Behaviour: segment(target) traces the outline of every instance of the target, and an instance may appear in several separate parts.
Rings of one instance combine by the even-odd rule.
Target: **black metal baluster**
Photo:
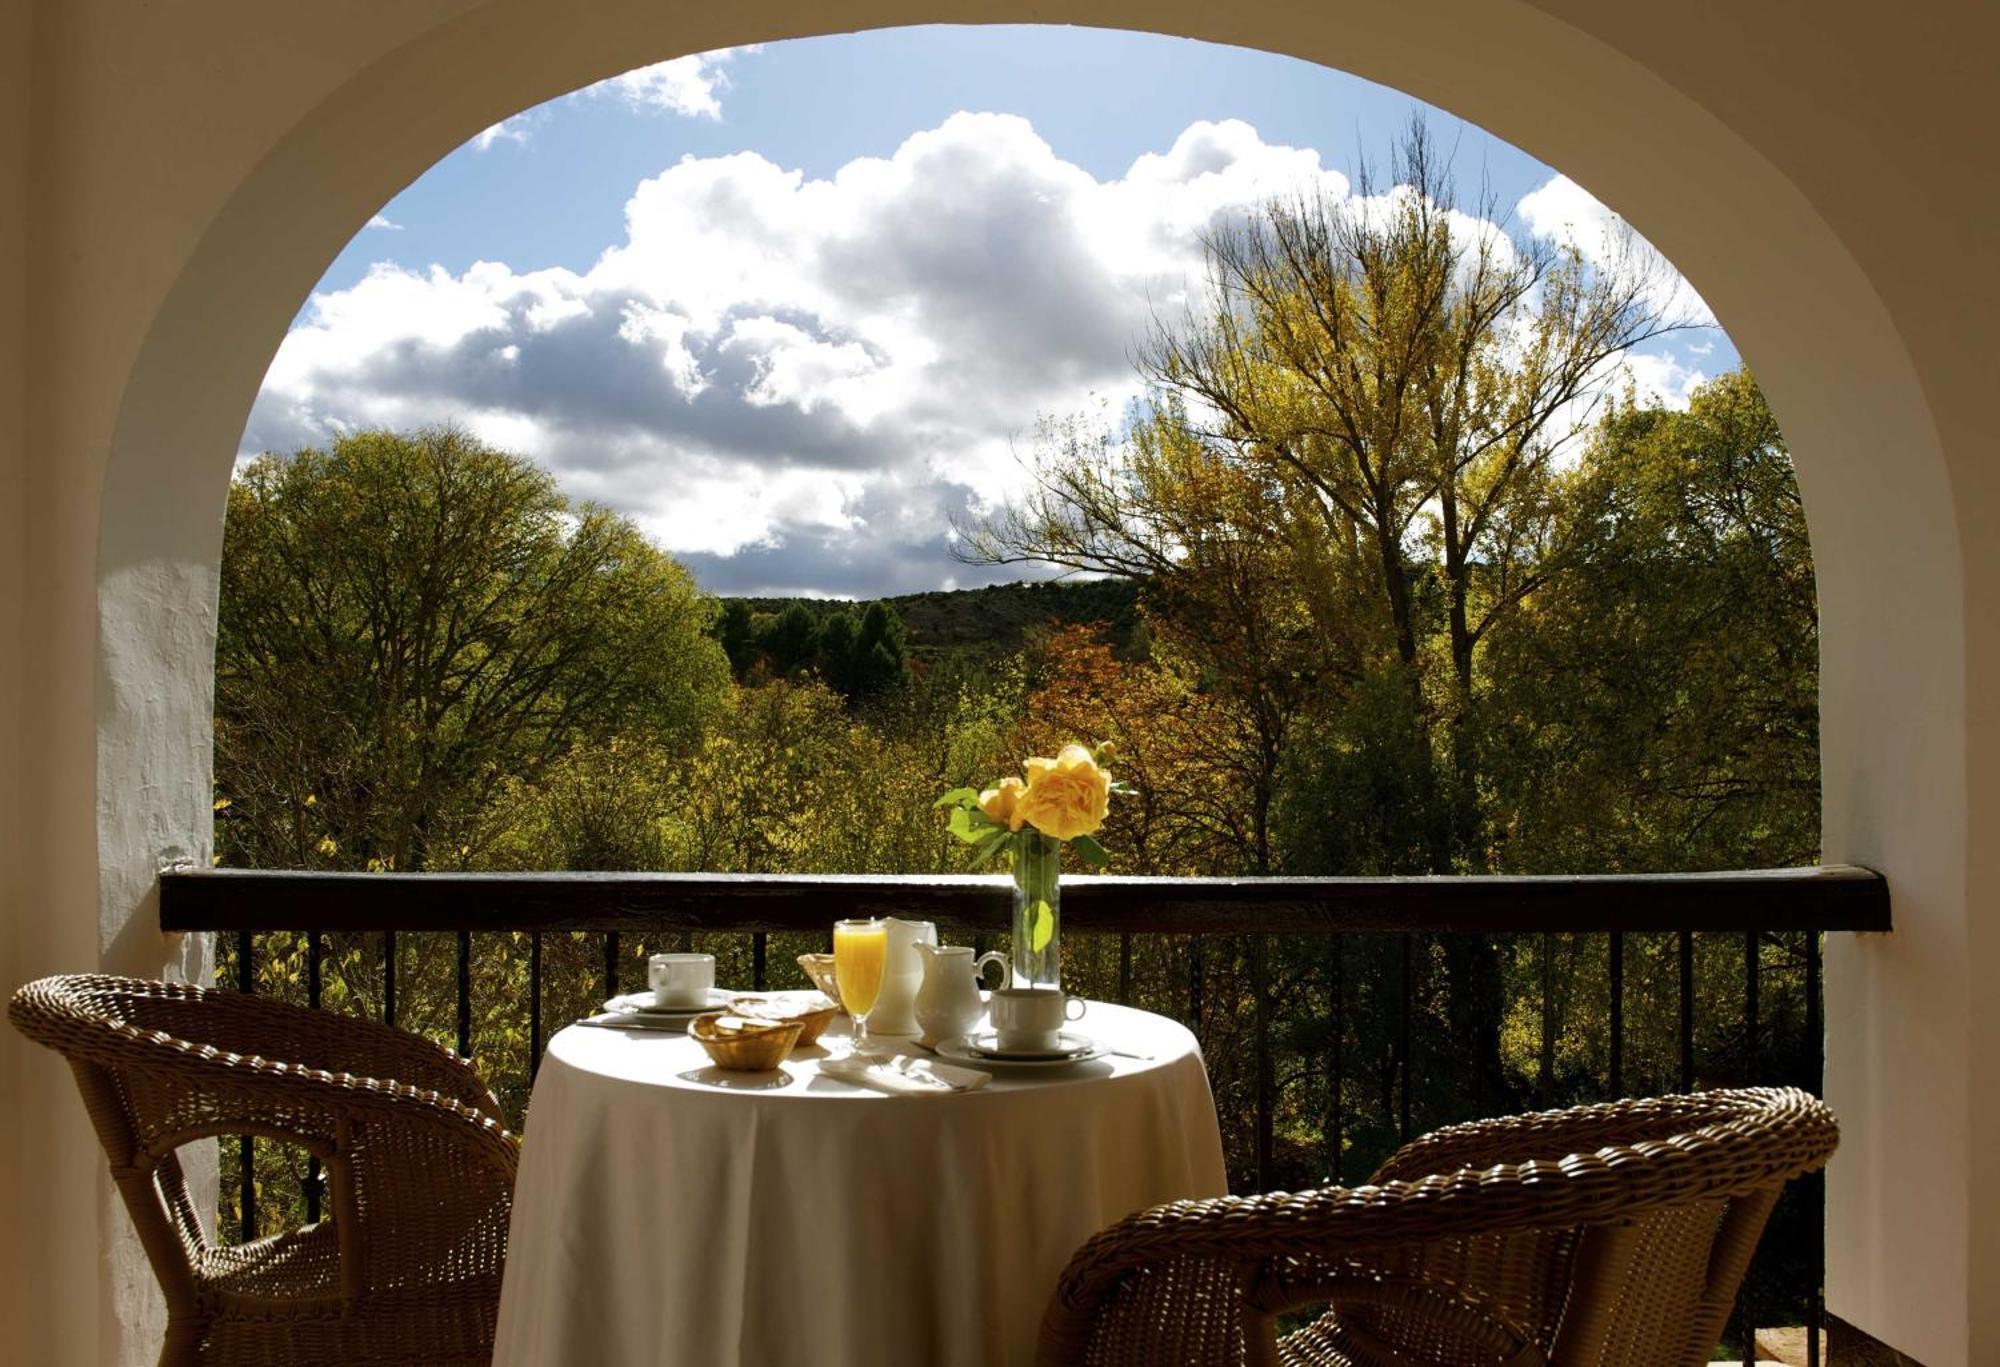
[[[1253,935],[1249,945],[1251,988],[1253,995],[1255,1112],[1255,1180],[1259,1192],[1270,1189],[1270,1170],[1273,1153],[1273,1104],[1274,1082],[1270,1049],[1268,936]]]
[[[1693,1091],[1695,1070],[1694,1057],[1694,992],[1693,937],[1691,931],[1683,930],[1679,932],[1679,1014],[1680,1092]]]
[[[1623,1072],[1625,1035],[1625,947],[1623,931],[1612,931],[1609,936],[1610,1030],[1609,1090],[1614,1099],[1623,1097],[1625,1093]]]
[[[322,934],[316,930],[307,933],[308,1006],[313,1009],[320,1009],[322,996]],[[308,1224],[317,1223],[320,1217],[320,1167],[317,1155],[308,1156],[305,1188],[306,1220]]]
[[[1760,1018],[1761,933],[1753,930],[1745,933],[1745,1070],[1744,1085],[1759,1086],[1761,1079]]]
[[[382,1018],[384,1023],[392,1027],[397,1024],[397,943],[395,930],[382,931],[381,944],[383,971],[383,999]]]
[[[257,1237],[257,1208],[254,1162],[256,1141],[252,1135],[239,1136],[239,1233],[241,1242],[248,1243]],[[252,932],[245,930],[237,933],[237,990],[247,995],[254,995],[255,985]]]
[[[1325,1141],[1329,1150],[1328,1167],[1331,1181],[1337,1184],[1341,1179],[1344,1132],[1343,1098],[1344,1072],[1344,940],[1338,933],[1328,936],[1330,951],[1330,1071],[1328,1083],[1328,1111],[1325,1126]]]
[[[759,991],[765,990],[767,981],[767,936],[764,931],[753,932],[751,939],[753,989]]]
[[[456,1045],[458,1054],[464,1058],[470,1058],[472,1053],[471,1032],[471,932],[462,930],[457,934]]]
[[[542,933],[538,930],[530,933],[530,1023],[529,1068],[531,1085],[537,1075],[542,1052]]]
[[[619,994],[619,936],[617,932],[605,932],[603,944],[602,990],[606,1001]]]
[[[1190,939],[1189,961],[1188,1007],[1187,1012],[1189,1028],[1200,1040],[1204,1000],[1203,939],[1199,934]]]
[[[1540,937],[1541,1024],[1538,1092],[1542,1109],[1553,1108],[1554,1037],[1553,968],[1553,935],[1544,931]]]
[[[1761,934],[1753,929],[1744,934],[1745,971],[1744,988],[1744,1059],[1742,1084],[1755,1086],[1759,1083],[1760,946]],[[1755,1321],[1753,1299],[1760,1259],[1754,1253],[1738,1292],[1735,1309],[1738,1337],[1743,1346],[1743,1361],[1748,1364],[1755,1361]]]
[[[1400,1055],[1401,1089],[1399,1103],[1399,1132],[1402,1142],[1408,1142],[1412,1137],[1412,1019],[1414,956],[1413,935],[1405,931],[1401,937],[1399,1049]]]
[[[1118,1000],[1121,1005],[1130,1005],[1132,996],[1133,952],[1131,932],[1121,932],[1119,938]]]
[[[1822,1360],[1821,1344],[1825,1258],[1825,1188],[1823,1171],[1805,1177],[1807,1205],[1810,1224],[1808,1269],[1813,1281],[1808,1298],[1807,1329],[1807,1367],[1820,1367]],[[1815,1095],[1822,1095],[1824,1062],[1821,991],[1821,935],[1816,931],[1807,932],[1806,1018],[1808,1089]]]

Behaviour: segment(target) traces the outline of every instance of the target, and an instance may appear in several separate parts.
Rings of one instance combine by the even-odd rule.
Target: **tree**
[[[745,599],[731,598],[724,601],[716,623],[715,634],[727,657],[732,668],[739,676],[750,668],[754,653],[754,614],[750,603]]]
[[[1362,554],[1414,706],[1439,728],[1432,749],[1449,760],[1457,807],[1452,838],[1432,852],[1435,873],[1487,866],[1478,802],[1477,649],[1544,579],[1554,559],[1548,487],[1556,456],[1617,355],[1681,323],[1661,263],[1630,237],[1616,260],[1593,267],[1576,251],[1502,231],[1490,202],[1474,220],[1457,211],[1450,170],[1417,121],[1400,144],[1391,170],[1395,188],[1378,197],[1364,167],[1354,198],[1276,201],[1247,223],[1215,233],[1208,248],[1212,294],[1208,314],[1156,329],[1141,366],[1156,386],[1185,400],[1176,410],[1217,462],[1238,464],[1279,486],[1322,523],[1322,545]],[[1440,611],[1427,613],[1421,596],[1434,585]],[[1344,617],[1354,605],[1345,593],[1332,601]]]
[[[1561,482],[1561,538],[1572,547],[1572,564],[1552,577],[1488,661],[1494,696],[1489,718],[1493,802],[1504,867],[1537,871],[1656,871],[1810,863],[1817,857],[1819,826],[1816,596],[1804,514],[1785,444],[1752,378],[1740,369],[1701,386],[1684,413],[1640,406],[1629,396],[1605,415],[1576,470]]]
[[[480,812],[507,779],[529,777],[582,740],[632,732],[669,745],[690,745],[729,684],[725,658],[707,632],[713,610],[684,571],[623,519],[595,506],[569,504],[543,470],[450,428],[405,435],[365,431],[289,457],[263,455],[241,473],[229,489],[218,618],[217,781],[225,857],[263,866],[421,869],[462,863]]]
[[[884,693],[903,681],[907,666],[903,624],[899,615],[887,604],[878,600],[868,603],[863,612],[854,643],[849,687],[845,689],[852,697]]]
[[[1139,360],[1155,398],[1123,440],[1066,440],[1037,470],[1029,497],[967,536],[968,555],[987,562],[1030,561],[1147,580],[1155,627],[1172,623],[1189,658],[1245,709],[1258,774],[1250,788],[1256,841],[1247,872],[1273,867],[1270,820],[1288,742],[1310,713],[1323,756],[1354,750],[1309,780],[1332,792],[1367,777],[1355,755],[1377,769],[1365,792],[1405,804],[1392,814],[1360,808],[1371,829],[1317,842],[1319,854],[1357,854],[1432,873],[1490,871],[1495,860],[1483,802],[1481,653],[1567,558],[1552,497],[1559,454],[1619,353],[1680,323],[1660,264],[1633,238],[1606,264],[1496,227],[1490,202],[1475,219],[1457,211],[1450,170],[1416,122],[1392,163],[1393,189],[1378,196],[1365,167],[1353,197],[1279,200],[1208,240],[1209,296],[1202,310],[1157,325]],[[1500,959],[1495,946],[1474,936],[1445,941],[1451,1034],[1471,1069],[1469,1092],[1480,1109],[1512,1101],[1500,1059]]]
[[[1254,775],[1242,770],[1228,700],[1190,686],[1185,679],[1156,663],[1120,661],[1099,630],[1072,625],[1051,632],[1032,648],[1034,688],[1027,699],[1023,738],[1029,751],[1045,754],[1070,741],[1112,745],[1114,772],[1132,790],[1112,806],[1102,843],[1113,851],[1111,868],[1118,873],[1185,876],[1231,875],[1243,867],[1245,850],[1254,849]]]
[[[1217,461],[1188,427],[1177,401],[1169,397],[1123,441],[1080,419],[1042,424],[1033,487],[1024,501],[962,531],[960,555],[979,564],[1035,563],[1131,580],[1140,585],[1151,657],[1180,671],[1185,685],[1226,701],[1212,743],[1232,749],[1226,765],[1240,775],[1247,809],[1237,827],[1238,872],[1270,872],[1277,863],[1269,823],[1279,768],[1291,727],[1320,690],[1334,687],[1357,666],[1348,632],[1318,632],[1301,591],[1298,555],[1314,556],[1318,548],[1287,536],[1294,517],[1283,489],[1236,464]]]
[[[792,675],[809,667],[813,663],[819,627],[813,612],[802,603],[793,601],[781,612],[773,616],[764,616],[758,623],[757,642],[768,660],[773,673],[780,677]]]

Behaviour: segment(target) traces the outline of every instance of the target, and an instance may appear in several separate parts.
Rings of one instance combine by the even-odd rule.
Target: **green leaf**
[[[1070,841],[1071,847],[1082,861],[1096,867],[1103,867],[1108,864],[1110,856],[1096,839],[1088,835],[1079,835]]]
[[[969,867],[977,868],[991,860],[1001,851],[1008,848],[1011,842],[1005,838],[988,839],[984,847],[979,850],[971,861]],[[991,834],[1004,837],[1007,833],[1001,828],[996,827]]]
[[[967,787],[961,787],[947,792],[937,799],[933,809],[949,806],[963,807],[970,802],[977,802],[978,790]]]
[[[991,838],[991,832],[1005,829],[975,810],[961,807],[953,810],[948,822],[947,831],[965,843],[972,844]]]
[[[1038,899],[1033,909],[1033,921],[1030,946],[1032,952],[1039,953],[1045,950],[1053,938],[1055,930],[1055,920],[1052,907],[1046,899]]]

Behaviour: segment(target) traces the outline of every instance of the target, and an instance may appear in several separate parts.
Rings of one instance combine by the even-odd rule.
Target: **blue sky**
[[[1172,38],[1060,27],[934,27],[804,40],[662,63],[521,113],[451,153],[393,199],[333,262],[276,359],[243,440],[244,452],[297,449],[347,427],[453,421],[548,464],[571,492],[627,511],[719,592],[809,592],[859,596],[980,582],[949,555],[948,521],[1007,497],[1037,418],[1131,400],[1130,345],[1153,308],[1199,286],[1198,230],[1215,215],[1306,184],[1348,194],[1359,154],[1378,165],[1419,104],[1404,94],[1298,60]],[[1486,188],[1522,232],[1597,231],[1610,214],[1546,165],[1444,112],[1427,110],[1432,131],[1452,148],[1465,208]],[[1719,330],[1705,329],[1647,349],[1634,379],[1670,403],[1735,360]]]

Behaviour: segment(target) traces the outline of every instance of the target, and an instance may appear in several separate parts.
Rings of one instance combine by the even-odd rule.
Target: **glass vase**
[[[1023,832],[1013,848],[1012,986],[1019,987],[1060,987],[1060,880],[1061,842],[1031,829]]]

